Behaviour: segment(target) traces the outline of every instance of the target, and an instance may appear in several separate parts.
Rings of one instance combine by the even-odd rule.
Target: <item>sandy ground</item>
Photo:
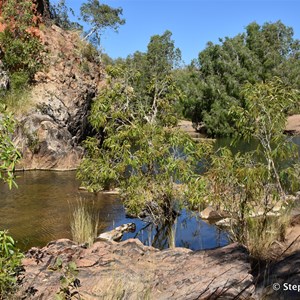
[[[287,118],[286,131],[287,132],[291,134],[295,134],[299,135],[300,133],[300,114],[294,114],[296,115],[292,115]],[[191,121],[184,120],[180,120],[178,125],[179,125],[180,128],[193,136],[193,134],[197,134],[197,133],[193,127]]]

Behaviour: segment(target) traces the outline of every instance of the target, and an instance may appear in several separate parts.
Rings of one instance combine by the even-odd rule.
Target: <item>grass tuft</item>
[[[71,229],[72,237],[75,242],[88,244],[90,246],[92,245],[97,235],[98,223],[98,218],[95,218],[90,210],[86,204],[80,199],[79,199],[74,209],[72,216],[71,225]]]
[[[285,236],[286,230],[290,222],[290,217],[287,213],[278,217],[267,217],[265,226],[260,218],[252,218],[248,220],[246,245],[252,257],[256,259],[263,260],[268,260],[273,259],[272,254],[277,255],[272,251],[275,242],[283,242]]]

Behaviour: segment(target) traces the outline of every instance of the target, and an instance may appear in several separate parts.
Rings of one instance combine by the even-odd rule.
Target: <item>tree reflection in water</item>
[[[228,244],[228,238],[226,232],[211,224],[207,224],[198,217],[197,213],[193,213],[185,211],[182,211],[181,215],[176,218],[171,222],[167,222],[158,226],[151,223],[143,223],[143,226],[136,226],[140,228],[133,237],[135,238],[139,238],[145,245],[152,246],[159,249],[163,249],[175,247],[183,247],[195,250],[209,249],[223,246]]]

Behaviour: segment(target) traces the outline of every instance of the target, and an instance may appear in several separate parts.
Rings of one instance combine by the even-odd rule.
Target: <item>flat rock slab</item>
[[[253,295],[254,291],[253,277],[249,274],[250,270],[250,265],[248,261],[248,255],[244,248],[236,244],[213,250],[195,252],[184,248],[177,248],[160,251],[152,247],[144,246],[138,239],[130,239],[119,243],[103,241],[96,242],[89,248],[84,248],[67,239],[63,239],[50,243],[42,249],[32,248],[27,254],[23,262],[26,271],[19,295],[28,299],[53,299],[60,288],[59,278],[62,274],[62,270],[55,270],[56,261],[59,256],[65,265],[71,261],[75,262],[79,271],[77,277],[80,281],[79,293],[83,299],[210,299],[256,299]]]

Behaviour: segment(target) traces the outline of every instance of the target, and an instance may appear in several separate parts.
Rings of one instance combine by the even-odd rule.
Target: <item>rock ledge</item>
[[[249,274],[250,270],[250,265],[248,261],[248,255],[244,248],[236,244],[213,250],[194,252],[184,248],[169,249],[161,251],[152,247],[144,246],[139,240],[131,239],[119,243],[102,241],[97,242],[87,249],[67,239],[63,239],[50,243],[42,249],[34,248],[30,249],[23,261],[26,272],[24,276],[20,294],[27,299],[52,299],[59,290],[59,279],[61,272],[52,270],[58,255],[65,264],[71,261],[75,262],[79,271],[77,277],[80,281],[79,292],[83,299],[104,299],[100,297],[116,297],[116,290],[121,291],[124,299],[143,299],[146,295],[149,299],[256,299],[253,295],[254,291],[253,277]]]

